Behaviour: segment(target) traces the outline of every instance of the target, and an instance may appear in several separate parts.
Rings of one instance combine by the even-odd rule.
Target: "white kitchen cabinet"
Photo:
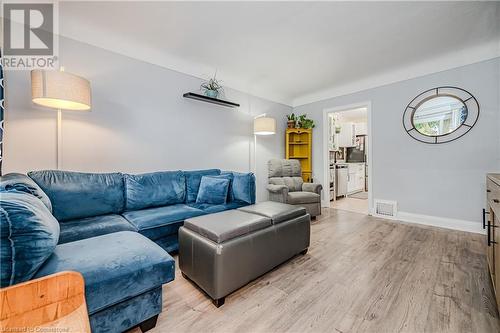
[[[359,192],[364,190],[365,182],[365,163],[348,163],[348,170],[347,193],[349,194]]]
[[[335,119],[331,116],[329,116],[329,150],[332,151],[337,151],[338,149],[338,144],[339,136],[340,135],[336,134],[335,125]]]
[[[361,135],[367,135],[367,123],[365,122],[361,122],[359,123],[355,123],[355,134],[356,136]]]
[[[356,144],[356,139],[355,124],[351,122],[347,122],[345,123],[341,123],[340,125],[341,127],[339,136],[338,141],[338,146],[341,147],[354,147]]]

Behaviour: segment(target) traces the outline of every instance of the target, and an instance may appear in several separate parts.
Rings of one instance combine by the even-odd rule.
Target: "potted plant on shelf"
[[[221,82],[216,79],[216,73],[213,78],[211,78],[207,81],[201,84],[201,89],[204,94],[209,97],[214,98],[218,98],[218,96],[222,93],[223,89],[222,85],[219,83]]]
[[[287,127],[290,128],[294,128],[296,125],[296,117],[294,113],[287,115]]]
[[[307,116],[308,115],[304,114],[300,116],[299,115],[297,122],[297,128],[311,129],[315,127],[314,120],[307,118]]]

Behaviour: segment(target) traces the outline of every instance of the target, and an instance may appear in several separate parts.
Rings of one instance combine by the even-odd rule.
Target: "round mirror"
[[[439,144],[454,141],[469,132],[476,123],[479,117],[480,109],[478,101],[472,94],[465,90],[457,87],[447,86],[441,86],[424,91],[411,100],[407,106],[403,114],[403,126],[407,134],[419,142],[430,144]]]
[[[432,137],[441,136],[452,133],[456,130],[466,121],[468,111],[467,107],[462,100],[454,96],[442,95],[438,95],[436,96],[432,96],[424,100],[416,106],[412,116],[412,122],[415,129],[416,130],[423,135]]]

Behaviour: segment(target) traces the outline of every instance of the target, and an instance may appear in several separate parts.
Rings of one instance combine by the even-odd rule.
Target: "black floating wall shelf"
[[[193,99],[210,103],[234,108],[240,106],[240,104],[215,98],[210,97],[196,93],[188,92],[183,95],[183,97]]]

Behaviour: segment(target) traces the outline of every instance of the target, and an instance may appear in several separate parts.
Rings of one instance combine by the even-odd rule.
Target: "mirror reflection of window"
[[[462,101],[454,97],[448,96],[436,96],[425,101],[416,108],[413,115],[413,123],[416,130],[422,134],[428,136],[441,136],[453,132],[464,123],[467,117],[467,108]]]

